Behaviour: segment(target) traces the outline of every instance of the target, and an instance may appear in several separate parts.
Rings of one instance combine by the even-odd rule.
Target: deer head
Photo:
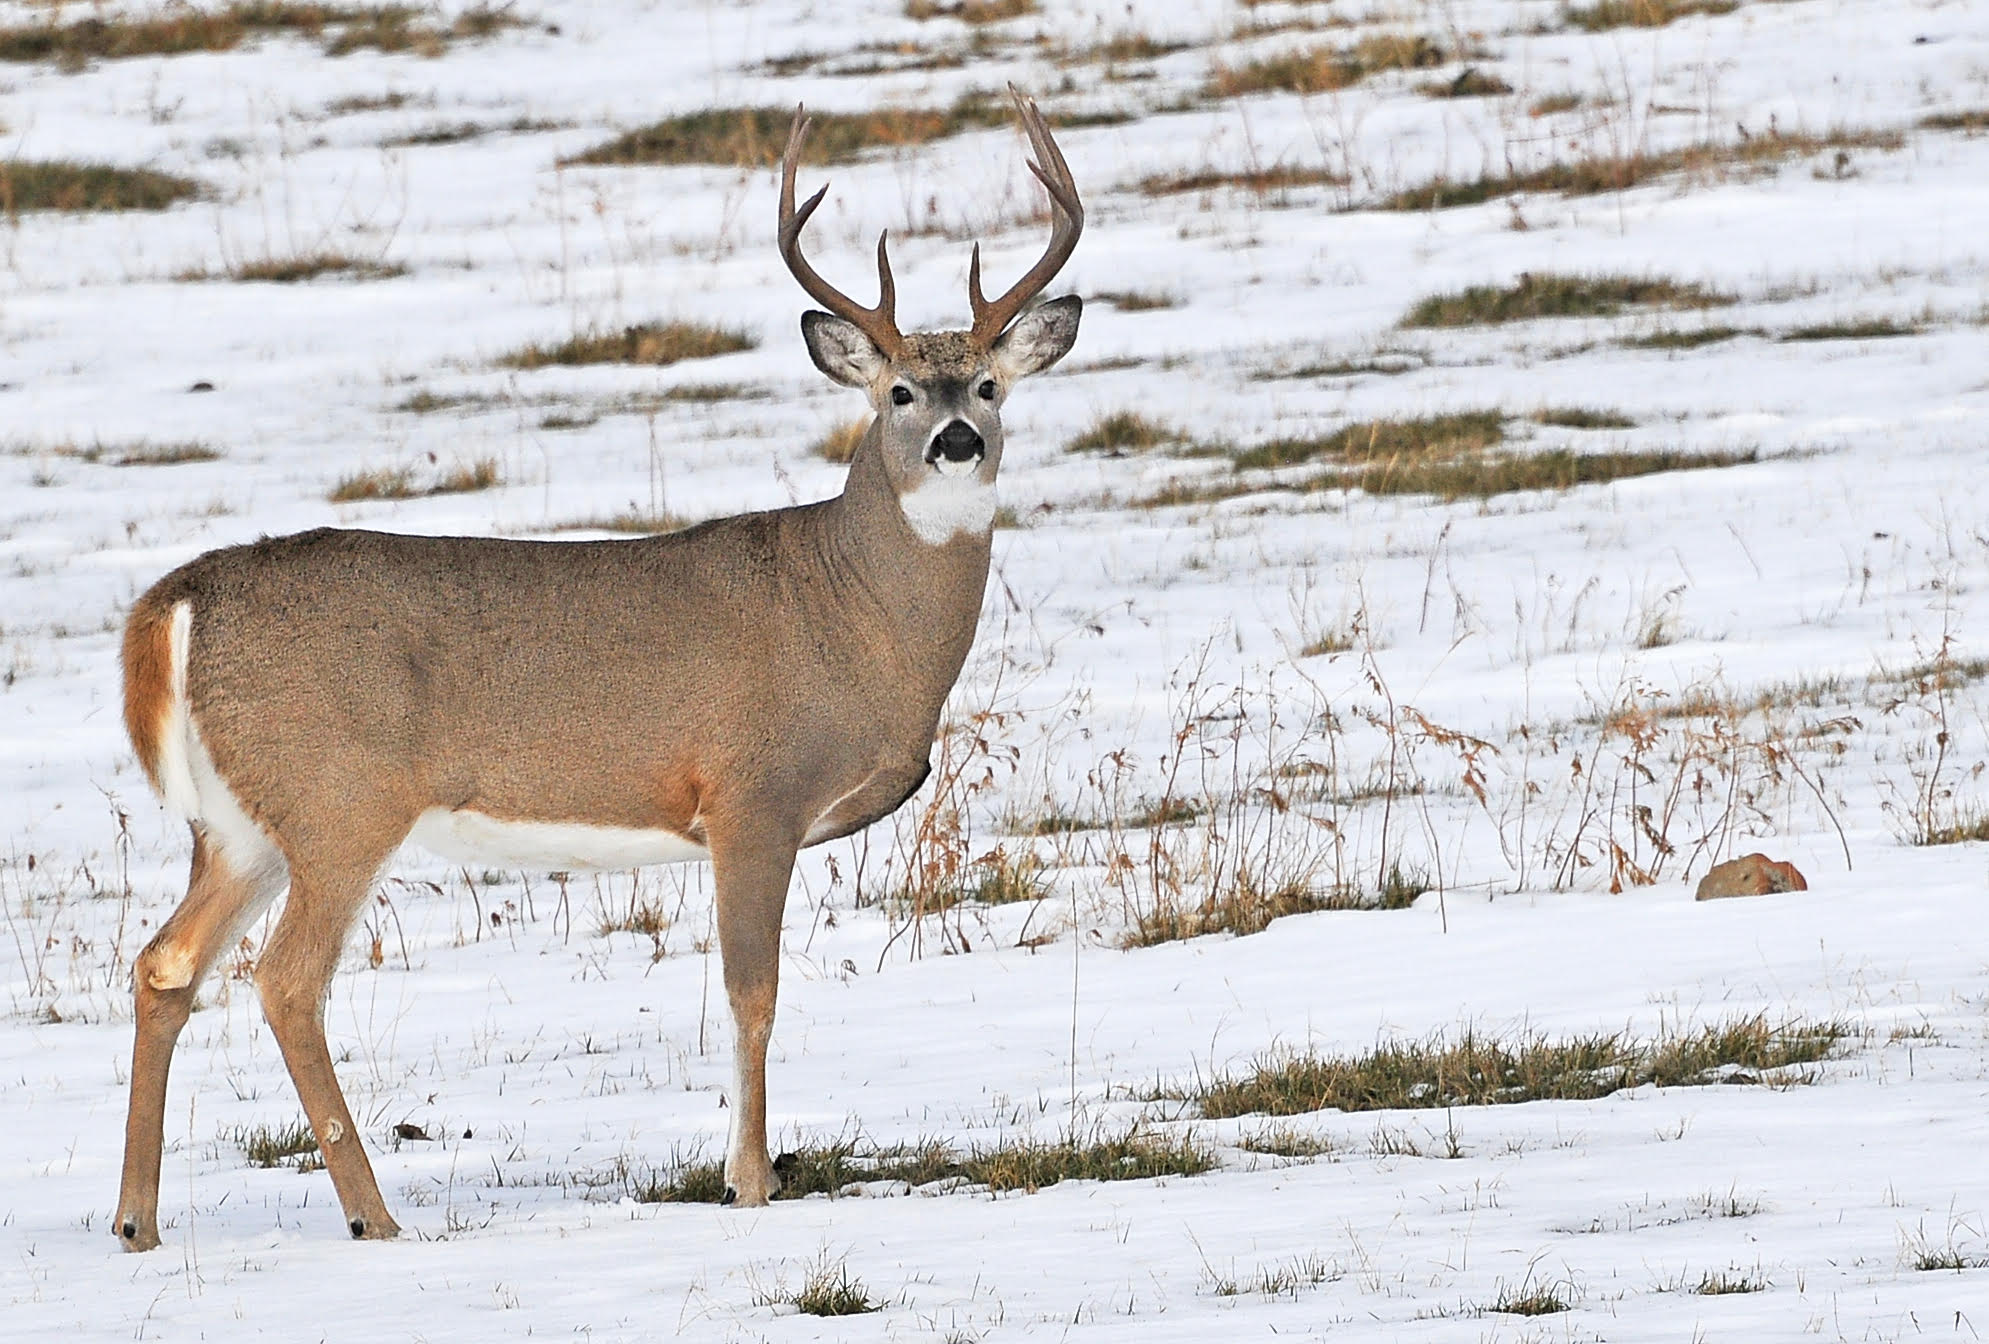
[[[970,330],[901,334],[895,321],[895,287],[884,233],[878,240],[879,299],[874,307],[863,307],[819,277],[800,250],[800,233],[828,190],[826,185],[796,209],[795,174],[810,122],[798,108],[782,163],[778,237],[782,258],[804,290],[828,311],[809,311],[801,318],[804,341],[817,368],[838,383],[865,391],[877,416],[871,432],[888,480],[915,529],[928,540],[944,541],[964,519],[993,515],[993,490],[1003,444],[1000,410],[1010,389],[1020,379],[1050,367],[1071,348],[1078,330],[1083,301],[1073,294],[1025,310],[1067,262],[1082,232],[1083,209],[1074,180],[1035,103],[1010,86],[1010,94],[1037,158],[1028,167],[1049,191],[1053,233],[1043,257],[1009,290],[991,302],[982,294],[978,243],[973,250],[968,287],[973,318]]]

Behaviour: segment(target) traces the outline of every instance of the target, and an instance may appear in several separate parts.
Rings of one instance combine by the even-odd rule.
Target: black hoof
[[[127,1220],[121,1226],[121,1235],[123,1239],[128,1240],[136,1239],[137,1227],[135,1221]]]
[[[776,1157],[772,1164],[773,1171],[779,1175],[783,1175],[795,1168],[798,1164],[798,1155],[793,1152],[785,1152]]]
[[[366,1228],[364,1219],[352,1219],[349,1224],[350,1231],[353,1238],[358,1239],[363,1238]]]
[[[727,1185],[720,1202],[723,1205],[731,1205],[737,1201],[738,1195],[736,1188]]]

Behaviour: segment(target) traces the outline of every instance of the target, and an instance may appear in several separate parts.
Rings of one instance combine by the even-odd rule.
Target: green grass
[[[1765,1075],[1802,1080],[1792,1069],[1831,1057],[1852,1032],[1843,1022],[1790,1022],[1772,1027],[1763,1016],[1722,1022],[1645,1041],[1617,1032],[1556,1040],[1536,1035],[1507,1041],[1466,1028],[1453,1039],[1438,1035],[1423,1041],[1385,1043],[1355,1057],[1289,1053],[1264,1057],[1243,1073],[1217,1077],[1165,1095],[1195,1102],[1206,1117],[1217,1119],[1254,1114],[1295,1115],[1333,1108],[1344,1112],[1508,1104],[1545,1100],[1590,1100],[1642,1085],[1686,1086],[1720,1082],[1761,1082]]]
[[[1323,460],[1339,463],[1360,463],[1478,451],[1497,445],[1504,439],[1504,417],[1495,410],[1455,412],[1401,420],[1388,419],[1353,423],[1322,437],[1273,439],[1236,452],[1233,459],[1239,469],[1273,468]]]
[[[1400,321],[1404,328],[1444,328],[1557,318],[1610,317],[1634,309],[1702,309],[1735,303],[1732,295],[1693,283],[1659,277],[1609,273],[1524,273],[1509,286],[1470,286],[1459,290],[1432,295],[1418,301]]]
[[[705,358],[756,349],[760,338],[749,330],[694,321],[655,321],[626,326],[617,330],[584,332],[551,344],[531,344],[503,356],[499,362],[502,366],[520,369],[612,363],[665,366],[687,360]]]
[[[202,186],[191,178],[145,169],[135,169],[94,162],[0,159],[0,215],[45,211],[61,212],[159,210],[204,195]]]
[[[823,1317],[840,1317],[871,1313],[880,1310],[885,1303],[871,1299],[867,1287],[850,1273],[846,1258],[831,1259],[825,1250],[809,1267],[799,1288],[789,1288],[784,1279],[777,1279],[771,1287],[754,1287],[753,1300],[757,1306],[789,1308],[801,1314]]]
[[[1588,32],[1598,32],[1621,27],[1663,27],[1679,19],[1691,16],[1724,16],[1739,9],[1739,0],[1596,0],[1593,4],[1563,5],[1560,18],[1567,25]]]
[[[1625,190],[1667,175],[1683,173],[1712,178],[1735,172],[1761,172],[1786,160],[1830,150],[1897,149],[1905,142],[1899,131],[1839,128],[1820,134],[1774,132],[1729,142],[1706,141],[1669,150],[1598,156],[1549,164],[1536,169],[1461,180],[1445,176],[1387,195],[1378,204],[1384,210],[1417,211],[1463,207],[1523,193],[1557,193],[1576,197]]]
[[[1063,447],[1066,452],[1103,452],[1114,456],[1147,451],[1164,446],[1188,443],[1188,437],[1174,426],[1132,411],[1119,411],[1105,414],[1067,441]]]
[[[960,1149],[937,1139],[884,1147],[849,1136],[824,1143],[802,1145],[775,1163],[782,1185],[775,1199],[796,1199],[816,1195],[837,1196],[850,1185],[880,1181],[902,1182],[916,1187],[953,1179],[996,1192],[1031,1192],[1069,1180],[1139,1180],[1204,1174],[1218,1165],[1214,1148],[1191,1133],[1174,1134],[1137,1126],[1118,1134],[1069,1134],[1053,1139],[1022,1138]],[[640,1174],[622,1171],[619,1182],[626,1194],[643,1203],[720,1203],[725,1191],[722,1163],[695,1153],[677,1156],[669,1167]]]

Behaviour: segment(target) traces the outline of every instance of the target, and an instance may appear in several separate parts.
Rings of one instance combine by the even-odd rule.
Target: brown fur
[[[125,724],[138,759],[155,789],[162,787],[159,761],[172,691],[171,604],[159,605],[149,594],[134,607],[125,631],[122,652]]]

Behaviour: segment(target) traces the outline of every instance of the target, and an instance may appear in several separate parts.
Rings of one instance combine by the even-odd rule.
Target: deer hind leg
[[[340,864],[329,870],[304,863],[293,853],[291,892],[277,925],[258,960],[256,978],[265,1014],[312,1128],[353,1238],[386,1239],[397,1235],[400,1229],[388,1212],[335,1073],[326,1042],[323,1015],[331,979],[352,920],[370,892],[372,881],[385,855],[363,864]]]
[[[216,960],[281,890],[286,875],[281,856],[273,847],[257,848],[253,837],[237,837],[231,848],[223,849],[203,826],[195,825],[188,892],[183,902],[138,957],[134,969],[135,1031],[121,1188],[114,1230],[127,1251],[142,1251],[158,1246],[157,1209],[167,1083],[174,1045],[191,1012],[197,988]]]
[[[766,1058],[776,1007],[782,917],[796,851],[794,844],[736,839],[727,844],[714,834],[712,848],[716,886],[716,917],[724,977],[735,1027],[735,1079],[731,1094],[731,1125],[725,1165],[726,1203],[748,1207],[765,1205],[780,1185],[776,1167],[769,1154],[766,1130]]]

